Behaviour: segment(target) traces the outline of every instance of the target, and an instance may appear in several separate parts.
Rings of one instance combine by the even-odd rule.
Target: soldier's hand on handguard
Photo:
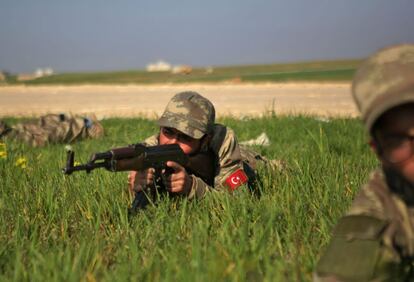
[[[184,167],[177,163],[172,161],[169,161],[165,164],[169,167],[172,168],[173,172],[167,177],[165,185],[168,191],[172,192],[173,193],[180,193],[186,195],[190,193],[192,185],[192,177],[189,175]]]
[[[140,171],[130,171],[129,175],[128,176],[128,180],[129,188],[132,193],[137,192],[139,192],[145,189],[145,187],[153,185],[154,175],[155,172],[153,168],[148,168],[148,169]]]

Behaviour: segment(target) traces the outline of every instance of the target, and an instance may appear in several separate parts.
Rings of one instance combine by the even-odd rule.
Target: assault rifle
[[[76,171],[85,171],[88,173],[97,168],[104,168],[110,171],[120,171],[143,170],[149,168],[153,168],[156,170],[161,170],[166,168],[165,163],[168,161],[173,161],[183,166],[186,166],[189,160],[188,156],[181,149],[178,144],[174,144],[153,146],[146,146],[142,144],[136,144],[125,147],[114,148],[105,152],[94,153],[86,164],[74,165],[74,150],[67,150],[67,158],[66,167],[62,170],[64,174],[69,175]]]
[[[184,153],[178,144],[174,144],[151,146],[146,146],[140,143],[124,147],[114,148],[108,151],[95,153],[91,156],[89,161],[85,164],[75,165],[74,150],[67,150],[67,156],[66,167],[61,170],[65,175],[71,175],[73,172],[82,171],[89,173],[93,170],[99,168],[104,168],[113,172],[124,171],[143,170],[149,168],[155,168],[155,173],[154,186],[162,186],[166,176],[172,172],[170,168],[166,166],[166,161],[173,161],[186,168],[187,172],[195,175],[201,178],[209,185],[213,185],[215,170],[214,161],[205,154],[199,154],[190,157]],[[136,195],[130,211],[135,213],[138,208],[146,206],[149,202],[148,199],[144,193],[138,192]]]

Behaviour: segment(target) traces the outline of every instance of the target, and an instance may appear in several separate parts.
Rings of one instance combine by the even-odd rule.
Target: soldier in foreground
[[[256,170],[258,163],[264,163],[266,160],[253,152],[240,147],[233,130],[220,124],[215,124],[215,109],[211,102],[196,92],[182,92],[175,95],[168,104],[163,114],[158,121],[160,128],[159,133],[146,139],[143,144],[150,146],[172,144],[178,144],[186,155],[197,158],[199,163],[193,163],[193,167],[186,168],[172,161],[166,163],[171,173],[163,180],[163,184],[170,195],[181,195],[190,199],[195,198],[201,198],[208,192],[212,190],[235,190],[244,184],[253,185],[256,177]],[[128,178],[130,189],[135,193],[142,193],[155,188],[154,170],[152,168],[142,171],[130,171]],[[210,171],[207,177],[203,177],[196,171],[203,167]],[[143,208],[145,204],[138,208]]]
[[[357,196],[346,216],[340,219],[334,230],[332,239],[316,268],[314,281],[414,281],[414,151],[414,45],[399,45],[380,51],[368,59],[358,70],[353,82],[353,95],[371,138],[371,145],[383,167],[373,172],[370,179]]]
[[[95,116],[87,117],[76,116],[71,114],[65,114],[50,114],[43,116],[36,120],[20,123],[10,127],[4,122],[0,120],[0,137],[2,137],[22,142],[34,147],[42,147],[48,144],[61,143],[68,144],[88,138],[98,138],[104,135],[104,130],[102,126],[98,121]]]

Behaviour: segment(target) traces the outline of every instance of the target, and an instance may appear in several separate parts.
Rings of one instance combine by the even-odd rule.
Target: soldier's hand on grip
[[[143,190],[147,187],[153,185],[154,177],[154,173],[155,173],[153,168],[148,168],[148,169],[140,171],[131,171],[128,176],[128,178],[129,188],[131,192],[139,192]]]
[[[173,193],[181,193],[187,195],[190,193],[192,185],[192,179],[190,175],[189,175],[184,167],[177,163],[172,161],[169,161],[166,163],[167,167],[172,168],[173,172],[167,177],[165,185],[168,191],[172,192]]]

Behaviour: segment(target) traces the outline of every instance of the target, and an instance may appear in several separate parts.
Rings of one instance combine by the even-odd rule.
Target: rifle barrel
[[[98,168],[106,168],[108,167],[108,163],[106,162],[101,162],[97,163],[89,163],[81,165],[74,166],[68,167],[63,168],[62,171],[64,174],[69,175],[76,171],[81,171],[83,170],[87,172],[88,173],[92,170]]]

